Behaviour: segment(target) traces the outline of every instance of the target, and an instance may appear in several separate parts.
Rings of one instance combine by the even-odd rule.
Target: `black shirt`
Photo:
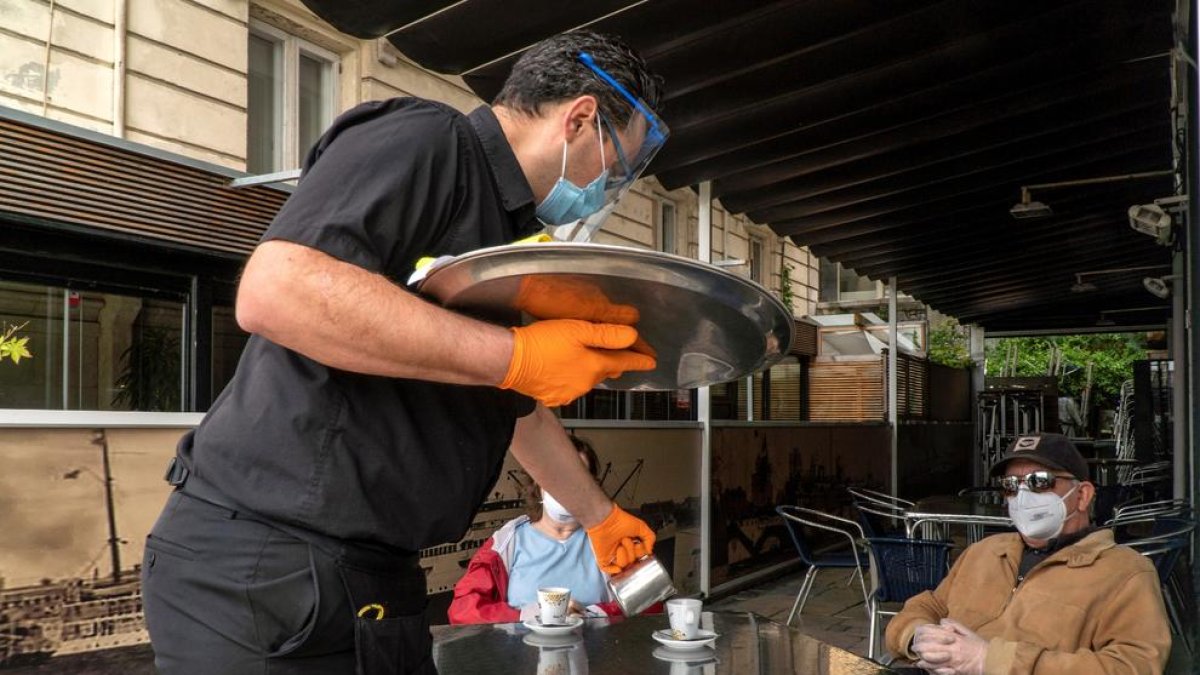
[[[182,440],[179,453],[186,467],[240,506],[265,518],[344,540],[373,543],[410,551],[461,538],[497,478],[517,419],[533,411],[532,400],[509,391],[358,374],[330,368],[255,335],[246,346],[235,375],[196,430]],[[531,189],[491,109],[482,106],[467,117],[443,104],[412,98],[362,104],[338,118],[307,156],[301,182],[262,238],[304,244],[404,284],[418,257],[456,254],[513,241],[538,231]]]
[[[1077,543],[1095,531],[1095,527],[1090,526],[1074,533],[1050,540],[1045,547],[1038,549],[1025,545],[1018,570],[1017,583],[1021,582],[1035,566],[1045,560],[1053,554],[1062,549]]]

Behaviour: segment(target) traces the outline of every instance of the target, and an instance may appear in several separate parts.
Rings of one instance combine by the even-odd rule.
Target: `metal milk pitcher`
[[[637,616],[654,604],[670,597],[677,592],[665,567],[652,554],[643,557],[621,572],[609,578],[608,585],[626,617]]]

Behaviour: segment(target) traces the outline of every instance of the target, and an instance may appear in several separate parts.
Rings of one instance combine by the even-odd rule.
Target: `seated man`
[[[620,607],[611,596],[605,576],[596,561],[586,533],[575,518],[550,495],[531,482],[525,492],[527,514],[508,522],[483,544],[470,561],[464,577],[456,584],[447,617],[452,624],[485,623],[506,623],[530,619],[538,613],[537,588],[545,586],[560,586],[572,589],[572,613],[602,616],[620,614]],[[598,474],[599,464],[595,450],[584,440],[571,436],[581,460],[595,478]]]
[[[917,666],[940,675],[997,673],[1070,674],[1161,673],[1170,651],[1171,637],[1155,568],[1149,560],[1129,548],[1115,545],[1112,530],[1092,527],[1087,510],[1095,494],[1084,459],[1065,436],[1050,433],[1018,437],[990,472],[1000,476],[1010,515],[1019,533],[995,534],[965,549],[937,590],[912,597],[886,627],[886,645],[891,652],[915,661]]]

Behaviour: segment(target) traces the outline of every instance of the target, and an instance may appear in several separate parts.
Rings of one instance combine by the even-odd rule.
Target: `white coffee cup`
[[[677,639],[684,639],[688,640],[695,639],[698,635],[701,618],[702,602],[697,599],[678,598],[665,602],[673,636]]]
[[[537,594],[541,624],[546,625],[559,625],[566,624],[571,597],[571,592],[569,588],[561,587],[547,587],[538,589]]]

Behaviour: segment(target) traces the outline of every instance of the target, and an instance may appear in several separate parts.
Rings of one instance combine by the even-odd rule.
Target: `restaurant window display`
[[[144,295],[4,281],[0,281],[0,326],[14,327],[14,337],[27,340],[24,344],[30,355],[16,363],[8,359],[0,369],[0,409],[183,411],[185,306],[184,301]]]

